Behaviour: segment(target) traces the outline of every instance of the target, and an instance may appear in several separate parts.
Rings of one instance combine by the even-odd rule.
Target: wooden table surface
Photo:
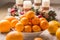
[[[0,20],[4,19],[4,18],[7,14],[7,10],[8,8],[13,6],[14,4],[13,3],[9,3],[1,7],[0,8]],[[40,33],[40,37],[44,38],[46,40],[57,40],[55,36],[54,35],[50,35],[48,31],[47,30],[45,31],[41,34]],[[60,5],[52,5],[52,7],[53,7],[57,14],[56,18],[60,21]],[[5,38],[6,34],[1,34],[0,32],[0,40],[5,40]]]

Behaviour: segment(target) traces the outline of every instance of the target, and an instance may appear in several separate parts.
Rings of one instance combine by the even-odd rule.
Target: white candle
[[[34,0],[34,3],[41,3],[41,0]]]
[[[34,9],[39,9],[41,7],[39,6],[35,6],[34,4]]]
[[[42,0],[42,7],[50,7],[50,0]]]
[[[34,0],[34,9],[39,9],[41,4],[41,0]]]
[[[24,1],[23,4],[23,8],[26,9],[31,9],[32,7],[32,2],[30,1]]]
[[[23,0],[16,0],[16,4],[23,4]]]

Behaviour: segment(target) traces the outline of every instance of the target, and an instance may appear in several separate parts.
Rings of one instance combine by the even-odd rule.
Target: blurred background
[[[0,0],[0,20],[4,18],[7,14],[7,9],[11,7],[15,4],[15,0]],[[51,4],[51,8],[52,6],[55,11],[56,11],[57,15],[57,19],[59,19],[60,20],[59,18],[60,14],[60,0],[50,0]],[[32,0],[31,0],[32,2],[34,1]]]
[[[14,2],[15,4],[15,0],[0,0],[0,6],[1,6],[9,2]],[[51,0],[51,4],[60,4],[60,0]],[[34,0],[30,0],[32,1]]]

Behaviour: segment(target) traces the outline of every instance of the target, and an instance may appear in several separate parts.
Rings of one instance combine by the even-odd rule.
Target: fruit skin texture
[[[34,25],[32,28],[34,32],[40,32],[41,30],[39,26],[38,25]]]
[[[40,21],[40,26],[42,30],[46,30],[49,26],[49,25],[47,20],[44,20]]]
[[[36,38],[33,40],[44,40],[41,38]]]
[[[16,18],[12,16],[9,16],[5,18],[7,20],[11,22],[11,21],[16,19]]]
[[[21,19],[20,22],[24,25],[25,25],[29,24],[29,20],[25,17]]]
[[[25,27],[24,31],[27,32],[32,32],[32,29],[30,25],[29,25],[25,26]]]
[[[23,31],[24,29],[24,25],[20,22],[15,25],[15,30],[19,32]]]
[[[0,23],[0,32],[9,32],[11,28],[10,22],[7,20],[1,20]]]
[[[18,20],[12,20],[11,23],[11,27],[15,27],[15,26],[18,22]]]
[[[34,17],[32,20],[32,24],[35,25],[40,23],[39,18],[38,17]]]
[[[50,21],[49,24],[48,31],[53,34],[55,34],[58,28],[58,25],[56,21]]]
[[[25,15],[21,15],[20,18],[21,20],[24,16],[25,18]]]
[[[46,20],[45,18],[41,17],[39,20],[41,21]]]
[[[31,19],[35,17],[35,13],[33,11],[29,11],[24,15],[29,19]]]
[[[60,40],[60,28],[58,28],[58,30],[56,32],[56,37]]]
[[[11,32],[6,35],[6,40],[23,40],[23,34],[21,32],[13,31]]]

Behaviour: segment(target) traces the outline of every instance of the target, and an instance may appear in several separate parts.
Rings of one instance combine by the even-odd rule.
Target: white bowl
[[[41,31],[42,32],[38,32],[26,33],[23,32],[24,40],[32,40],[36,37],[40,37],[38,36],[43,32]]]

